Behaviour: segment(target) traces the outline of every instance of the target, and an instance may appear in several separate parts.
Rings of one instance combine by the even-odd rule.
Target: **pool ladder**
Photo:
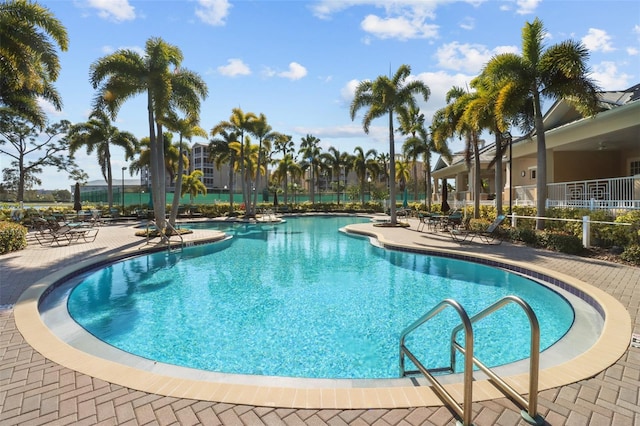
[[[149,233],[150,227],[154,227],[161,232],[161,238],[163,243],[164,241],[167,245],[167,249],[169,253],[173,250],[172,249],[183,251],[184,245],[184,240],[181,234],[167,221],[165,223],[166,227],[172,231],[172,234],[168,235],[164,234],[160,229],[154,220],[148,220],[146,226],[146,233],[147,245],[150,244],[150,231]],[[174,235],[177,235],[180,241],[180,245],[172,246],[170,238]]]
[[[537,413],[537,402],[539,367],[540,330],[537,318],[529,304],[517,296],[506,296],[470,318],[462,306],[456,301],[452,299],[445,299],[405,329],[402,333],[400,339],[400,354],[399,365],[401,378],[410,374],[422,373],[432,384],[435,392],[462,421],[462,425],[466,426],[471,425],[472,411],[472,392],[473,376],[472,370],[474,364],[489,377],[491,383],[522,408],[521,413],[524,420],[531,424],[540,425],[544,424],[544,418]],[[531,332],[530,347],[529,386],[529,402],[525,398],[473,355],[474,338],[472,324],[511,303],[515,303],[523,309],[529,320]],[[412,332],[450,306],[460,315],[461,323],[452,330],[451,337],[451,344],[450,367],[427,369],[405,345],[405,338]],[[460,405],[436,378],[432,373],[455,372],[455,366],[456,350],[464,354],[463,383],[463,401]],[[418,370],[410,371],[405,371],[405,356],[411,360]],[[456,340],[457,334],[464,329],[465,333],[465,340],[463,347]]]

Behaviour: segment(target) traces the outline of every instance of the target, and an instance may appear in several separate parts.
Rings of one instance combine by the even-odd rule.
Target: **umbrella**
[[[406,186],[405,186],[403,194],[403,208],[408,208],[408,190]]]
[[[74,211],[78,212],[83,209],[82,208],[80,193],[80,184],[76,181],[74,192]]]
[[[277,192],[274,192],[274,196],[273,203],[274,206],[278,206],[278,203]]]
[[[450,209],[450,207],[447,201],[448,195],[448,190],[447,183],[446,179],[443,179],[442,186],[442,204],[441,209],[442,213],[447,213]]]

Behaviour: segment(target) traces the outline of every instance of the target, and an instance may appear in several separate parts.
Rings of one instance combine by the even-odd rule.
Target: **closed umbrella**
[[[273,204],[274,206],[278,206],[278,203],[277,192],[274,192],[274,197]]]
[[[408,190],[406,186],[405,187],[403,193],[403,208],[408,208]]]
[[[74,190],[74,211],[78,214],[79,211],[83,209],[82,208],[80,193],[80,183],[76,182]]]
[[[447,183],[446,179],[443,179],[442,186],[442,204],[441,209],[442,213],[447,213],[450,209],[450,207],[447,201],[448,195],[448,190]]]

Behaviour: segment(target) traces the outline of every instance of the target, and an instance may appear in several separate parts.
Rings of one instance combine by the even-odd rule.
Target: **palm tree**
[[[0,3],[0,105],[4,105],[42,129],[48,120],[42,108],[38,103],[38,97],[48,101],[58,110],[62,109],[61,97],[53,85],[59,76],[60,66],[59,59],[56,53],[56,46],[62,51],[68,51],[68,37],[66,29],[58,19],[46,8],[37,3],[23,0],[10,0]]]
[[[414,200],[418,198],[418,187],[417,164],[418,157],[426,152],[428,148],[426,142],[428,139],[426,135],[426,131],[424,126],[425,120],[424,116],[418,107],[414,105],[400,110],[399,118],[401,134],[410,136],[405,141],[403,145],[403,154],[409,161],[412,167],[414,187]]]
[[[302,175],[302,169],[296,161],[291,153],[286,153],[282,159],[277,162],[277,166],[273,173],[273,178],[277,184],[284,182],[284,200],[285,206],[288,202],[288,176],[290,175],[294,180]]]
[[[238,141],[240,145],[239,154],[239,161],[242,187],[243,201],[246,207],[250,206],[249,195],[250,193],[248,187],[246,178],[244,152],[244,140],[245,132],[251,132],[253,123],[257,118],[254,113],[244,113],[241,108],[233,108],[232,113],[229,120],[218,123],[211,131],[212,136],[223,130],[234,132],[238,134]]]
[[[165,125],[168,129],[179,133],[179,141],[177,146],[178,156],[178,164],[174,189],[174,193],[169,221],[172,226],[175,227],[179,206],[179,202],[182,195],[182,180],[184,169],[185,157],[182,146],[184,137],[190,141],[193,136],[207,137],[207,132],[198,125],[199,120],[197,116],[191,115],[184,118],[179,118],[176,114],[172,114],[163,120]]]
[[[475,99],[476,94],[459,87],[453,87],[447,92],[446,99],[447,105],[435,113],[432,122],[432,135],[437,144],[445,144],[446,140],[456,135],[464,137],[465,141],[464,156],[468,169],[471,169],[471,162],[472,158],[474,162],[473,168],[474,172],[473,179],[474,205],[474,218],[480,218],[480,179],[479,134],[480,130],[477,122],[472,120],[471,115],[465,115],[465,112],[470,103]]]
[[[346,168],[346,162],[348,153],[344,152],[340,152],[339,150],[332,146],[330,146],[327,152],[321,154],[322,161],[325,165],[330,174],[330,180],[333,182],[334,177],[336,177],[337,185],[336,189],[337,193],[337,204],[340,205],[340,192],[341,188],[340,181],[340,176],[342,167],[345,166]],[[346,182],[346,169],[345,171],[345,184]]]
[[[301,154],[302,158],[308,161],[311,172],[311,175],[309,180],[310,184],[310,200],[313,205],[315,202],[315,189],[319,176],[320,157],[321,151],[320,146],[319,148],[320,139],[308,133],[305,137],[301,138],[301,141],[299,153]]]
[[[138,141],[132,133],[119,131],[119,129],[112,125],[108,115],[103,111],[97,110],[92,112],[87,122],[77,124],[71,127],[68,134],[69,150],[71,157],[79,149],[85,145],[87,154],[91,154],[95,149],[102,174],[107,184],[107,195],[109,208],[113,208],[113,175],[112,170],[110,146],[114,145],[122,148],[125,152],[125,160],[132,158],[138,148]]]
[[[230,211],[233,212],[234,173],[238,166],[238,161],[236,151],[229,146],[233,142],[237,142],[238,136],[235,132],[228,132],[221,128],[217,133],[212,135],[214,138],[210,141],[209,148],[209,160],[214,163],[217,169],[220,170],[222,164],[228,164],[229,170],[228,182]],[[214,136],[219,135],[218,139]]]
[[[258,150],[258,157],[257,161],[260,166],[257,170],[254,186],[256,189],[260,187],[260,179],[263,172],[266,168],[265,160],[268,156],[271,150],[271,142],[276,138],[277,133],[273,132],[271,127],[267,122],[266,116],[261,113],[256,119],[252,121],[250,132],[259,139]],[[255,216],[255,211],[257,204],[257,189],[253,194],[253,201],[252,206],[247,208],[251,215]]]
[[[207,189],[201,180],[203,173],[201,170],[194,170],[191,174],[187,175],[183,175],[181,181],[181,187],[180,198],[186,194],[190,194],[190,204],[193,204],[194,198],[199,194],[207,195]]]
[[[166,197],[165,184],[163,125],[162,120],[175,110],[197,115],[200,108],[200,100],[206,98],[208,91],[206,85],[199,75],[181,66],[183,55],[179,48],[169,44],[158,38],[150,38],[146,43],[144,56],[131,49],[121,49],[96,61],[91,65],[90,80],[95,89],[99,89],[93,103],[100,106],[105,104],[114,119],[125,100],[144,93],[147,99],[150,151],[150,167],[155,220],[159,229],[164,230],[165,226]]]
[[[507,53],[494,56],[485,66],[484,73],[492,77],[500,88],[497,99],[496,112],[498,119],[507,121],[511,117],[523,112],[533,118],[537,147],[537,215],[544,218],[547,195],[547,169],[545,132],[542,111],[542,97],[554,100],[565,99],[573,105],[585,116],[591,116],[597,113],[599,89],[594,81],[588,77],[589,73],[588,65],[589,53],[584,44],[569,40],[545,48],[543,43],[545,34],[543,23],[537,18],[532,22],[527,22],[522,31],[522,55]],[[537,220],[536,229],[544,229],[544,220]]]
[[[379,153],[376,158],[378,165],[379,173],[387,185],[388,187],[389,181],[389,170],[390,158],[389,153]]]
[[[396,176],[395,174],[395,179],[399,184],[401,191],[405,191],[407,183],[411,178],[410,163],[406,161],[396,161],[395,170]],[[404,194],[403,199],[404,201]]]
[[[350,108],[350,116],[353,121],[357,112],[363,107],[369,107],[363,118],[362,124],[364,131],[368,134],[370,125],[373,120],[388,114],[390,169],[390,176],[395,180],[390,186],[390,195],[391,203],[390,207],[391,225],[397,225],[396,209],[395,164],[394,127],[394,113],[399,114],[403,108],[414,106],[416,102],[414,95],[421,94],[425,102],[429,99],[430,91],[426,84],[418,80],[406,81],[412,71],[408,65],[401,65],[392,78],[380,76],[373,82],[368,80],[362,81],[357,87]]]
[[[365,184],[368,172],[372,175],[375,174],[371,171],[375,170],[374,164],[377,166],[375,162],[375,158],[377,154],[376,150],[372,149],[369,150],[365,153],[361,147],[357,146],[354,150],[355,155],[353,159],[352,165],[360,184],[360,189],[362,205],[365,203]]]

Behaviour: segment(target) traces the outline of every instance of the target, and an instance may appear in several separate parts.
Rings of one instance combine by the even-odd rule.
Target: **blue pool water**
[[[81,276],[68,301],[69,314],[84,328],[102,340],[127,352],[166,363],[228,373],[317,378],[393,378],[398,376],[398,345],[401,331],[446,297],[456,299],[472,315],[505,295],[514,294],[526,300],[537,314],[541,325],[541,349],[550,346],[565,334],[573,322],[573,311],[566,301],[556,293],[521,276],[481,265],[444,258],[387,250],[371,245],[368,239],[346,235],[337,230],[344,225],[364,220],[352,217],[297,217],[276,225],[217,225],[235,237],[228,241],[186,248],[182,253],[158,253],[125,260]],[[523,312],[514,304],[481,321],[474,327],[476,356],[488,365],[499,365],[529,357],[529,324]],[[410,336],[406,344],[428,368],[448,366],[450,330],[458,323],[456,313],[450,308]]]

